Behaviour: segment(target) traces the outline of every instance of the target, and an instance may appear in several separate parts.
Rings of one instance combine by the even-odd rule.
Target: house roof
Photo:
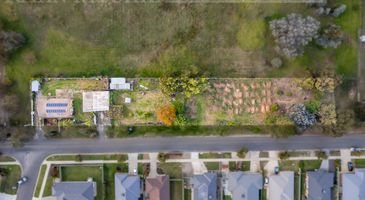
[[[40,82],[38,80],[34,80],[31,82],[31,86],[32,92],[38,92],[40,87]]]
[[[141,194],[140,180],[139,176],[126,174],[124,173],[116,173],[115,176],[115,200],[137,200],[140,198]]]
[[[276,175],[271,175],[269,178],[269,200],[293,200],[294,198],[294,172],[284,171]]]
[[[216,200],[217,180],[217,174],[212,172],[202,174],[198,175],[194,175],[191,180],[192,182],[194,200]]]
[[[146,193],[149,200],[169,200],[170,198],[170,188],[169,180],[169,176],[163,175],[158,175],[160,176],[152,177],[148,177],[146,180]]]
[[[83,92],[83,112],[91,112],[104,111],[108,111],[109,109],[109,91],[94,91],[90,92]]]
[[[110,83],[109,88],[112,90],[130,90],[131,88],[131,84],[126,82],[126,79],[124,78],[110,78]]]
[[[263,179],[262,175],[258,173],[236,172],[229,172],[227,178],[228,176],[228,189],[231,193],[232,195],[232,199],[237,200],[258,200],[259,198],[259,192],[263,187]]]
[[[355,169],[355,173],[346,173],[342,175],[343,193],[343,199],[346,200],[365,200],[365,168],[361,168],[363,169]]]
[[[37,106],[37,113],[40,118],[72,118],[73,114],[72,99],[68,98],[51,98],[45,97],[41,96],[43,97],[38,98],[36,102]]]
[[[308,185],[307,187],[308,191],[308,195],[307,199],[310,200],[331,200],[331,188],[333,187],[334,183],[334,173],[328,172],[324,170],[319,170],[315,171],[311,171],[307,172]]]
[[[54,183],[52,189],[52,196],[56,197],[57,200],[92,200],[94,199],[94,195],[93,182],[61,182],[57,183]]]

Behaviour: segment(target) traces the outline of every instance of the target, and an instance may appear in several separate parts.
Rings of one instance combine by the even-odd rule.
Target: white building
[[[131,90],[132,88],[130,83],[127,83],[125,78],[110,78],[110,82],[109,89],[112,90]]]
[[[93,91],[91,92],[83,92],[83,112],[89,112],[108,111],[109,109],[109,91]]]

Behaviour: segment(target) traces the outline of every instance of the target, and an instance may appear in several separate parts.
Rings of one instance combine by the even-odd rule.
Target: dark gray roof
[[[52,189],[52,195],[56,197],[57,200],[92,200],[94,199],[94,195],[93,182],[62,182],[58,183],[54,183]]]
[[[343,174],[342,184],[343,186],[343,200],[365,200],[365,168],[361,168],[363,169],[355,169],[355,173],[349,173]]]
[[[115,176],[115,200],[137,200],[140,198],[141,194],[140,177],[135,175],[131,175],[123,173],[116,173]]]
[[[262,175],[258,173],[240,172],[231,172],[227,174],[228,182],[228,190],[231,192],[233,200],[259,200],[259,192],[263,187],[263,179]]]
[[[215,173],[210,172],[199,175],[195,175],[192,177],[191,184],[192,182],[194,200],[216,200],[217,186],[217,174]]]
[[[308,195],[307,199],[310,200],[331,200],[331,188],[333,187],[334,183],[334,173],[328,172],[324,170],[319,170],[315,171],[311,171],[307,172],[308,185],[307,187],[308,191]]]

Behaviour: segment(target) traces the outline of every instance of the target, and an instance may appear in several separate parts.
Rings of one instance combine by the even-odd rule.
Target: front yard
[[[3,165],[1,166],[0,167],[0,174],[1,172],[0,181],[0,192],[10,194],[16,194],[17,190],[15,188],[15,190],[11,187],[15,186],[21,175],[21,170],[20,166],[16,165]]]

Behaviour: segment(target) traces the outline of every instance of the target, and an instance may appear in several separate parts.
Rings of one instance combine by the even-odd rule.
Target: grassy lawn
[[[36,185],[36,189],[34,195],[35,197],[39,197],[41,188],[45,173],[46,173],[46,169],[47,167],[46,165],[42,165],[38,176],[38,180]]]
[[[76,157],[81,156],[82,160],[113,160],[124,161],[128,159],[128,156],[124,154],[114,154],[96,155],[82,154],[80,155],[57,155],[47,158],[47,161],[74,161],[78,159],[78,158]]]
[[[104,173],[105,191],[105,200],[112,200],[115,198],[115,194],[114,177],[115,173],[119,172],[124,173],[128,173],[128,164],[124,163],[120,164],[104,164]],[[118,171],[118,168],[120,168],[120,171]]]
[[[210,152],[208,153],[201,153],[199,154],[199,158],[205,159],[216,158],[231,158],[231,153],[227,152],[221,153]]]
[[[86,79],[84,80],[51,80],[46,82],[42,84],[42,87],[41,91],[43,95],[48,96],[48,94],[51,94],[51,96],[55,96],[56,94],[56,89],[65,89],[77,91],[88,90],[104,90],[108,89],[107,86],[106,82],[102,80],[90,79]]]
[[[103,199],[104,194],[104,190],[102,173],[103,167],[101,166],[89,166],[81,165],[79,166],[62,166],[60,171],[61,173],[61,180],[64,181],[86,181],[90,177],[96,182],[97,192],[96,200],[100,200]]]
[[[230,161],[229,163],[229,167],[230,171],[235,171],[239,170],[242,171],[250,171],[250,161],[245,161],[241,162],[241,166],[237,165],[239,164],[233,161]]]
[[[12,187],[16,184],[19,179],[21,175],[21,170],[20,166],[16,165],[3,165],[5,166],[0,166],[0,169],[4,171],[6,175],[5,177],[1,177],[0,180],[0,192],[10,194],[16,194],[17,190],[13,190]]]
[[[223,200],[232,200],[232,197],[227,195],[226,194],[223,198]]]
[[[365,159],[355,159],[353,160],[354,164],[354,167],[357,168],[365,168]]]
[[[97,131],[96,126],[89,126],[91,127],[83,126],[76,126],[66,127],[62,127],[60,132],[58,132],[58,127],[54,126],[43,126],[42,129],[44,130],[45,134],[46,137],[53,138],[66,138],[64,139],[71,138],[94,138],[98,135]]]
[[[303,169],[301,170],[304,171],[319,169],[321,162],[320,160],[304,160],[298,161],[287,160],[283,161],[279,161],[279,167],[281,171],[298,171],[299,168]]]
[[[181,163],[158,163],[158,169],[159,174],[164,174],[169,175],[170,179],[181,179],[182,177],[182,168]],[[160,170],[162,171],[159,172],[159,170]]]
[[[204,162],[205,165],[208,171],[215,171],[220,170],[220,162]]]
[[[183,182],[181,181],[170,181],[170,199],[177,200],[183,200]]]

